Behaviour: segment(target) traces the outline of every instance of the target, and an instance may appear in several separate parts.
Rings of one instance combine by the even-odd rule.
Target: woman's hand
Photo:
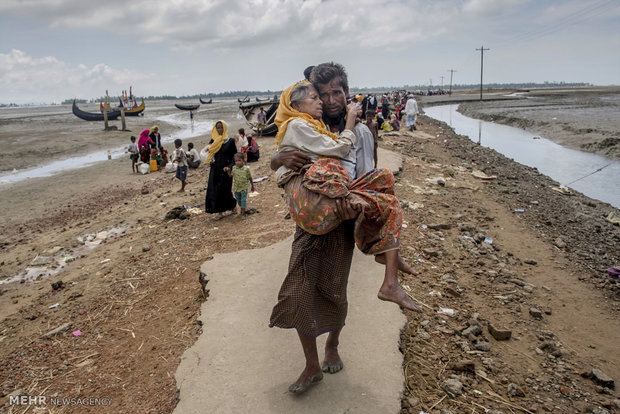
[[[361,211],[361,206],[353,206],[347,199],[341,198],[336,198],[336,209],[335,214],[338,219],[343,220],[349,220],[357,218]]]

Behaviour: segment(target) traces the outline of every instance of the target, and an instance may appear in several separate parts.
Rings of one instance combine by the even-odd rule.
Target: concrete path
[[[185,352],[175,377],[180,390],[180,401],[174,413],[397,413],[400,409],[400,395],[404,382],[401,365],[403,357],[398,350],[399,335],[406,318],[395,304],[378,301],[376,295],[383,277],[384,268],[374,262],[374,258],[355,251],[348,287],[349,309],[347,324],[341,334],[340,352],[345,365],[344,370],[336,374],[325,374],[325,379],[303,395],[295,396],[287,392],[287,387],[298,377],[304,366],[303,354],[295,330],[268,327],[269,316],[276,301],[279,288],[286,273],[291,249],[292,237],[265,248],[219,255],[200,267],[209,280],[210,298],[202,305],[200,318],[203,323],[203,333],[192,347]],[[382,150],[379,154],[382,165],[398,170],[402,162],[400,156]],[[321,357],[326,334],[317,340]]]

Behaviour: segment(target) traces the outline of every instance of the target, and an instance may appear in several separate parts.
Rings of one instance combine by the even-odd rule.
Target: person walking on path
[[[339,159],[347,155],[356,138],[352,131],[359,113],[360,105],[354,102],[347,106],[345,130],[339,135],[329,132],[322,120],[322,103],[315,88],[307,80],[290,86],[283,91],[275,121],[278,127],[276,142],[279,152],[298,150],[308,153],[313,161],[311,165],[305,165],[299,173],[282,166],[276,173],[278,185],[284,189],[290,213],[296,224],[308,233],[321,235],[328,233],[343,223],[335,216],[335,199],[345,198],[361,210],[355,223],[354,239],[358,247],[363,253],[375,256],[377,261],[386,264],[384,279],[378,294],[379,299],[393,302],[411,310],[422,311],[399,285],[398,270],[413,274],[413,269],[403,260],[398,251],[400,230],[402,226],[402,213],[398,199],[394,196],[394,177],[391,171],[373,169],[354,181],[350,180]]]
[[[226,167],[230,169],[234,165],[233,157],[237,153],[235,141],[228,137],[228,125],[222,120],[218,120],[213,127],[211,134],[211,140],[207,148],[207,156],[204,164],[210,164],[208,183],[205,201],[205,209],[206,213],[217,214],[216,220],[223,218],[223,213],[235,209],[236,205],[236,201],[232,194],[232,179],[224,169]]]
[[[273,309],[270,319],[270,327],[295,328],[305,356],[305,367],[296,381],[290,385],[289,391],[293,393],[303,393],[315,383],[323,379],[323,372],[336,373],[343,369],[344,364],[338,351],[340,334],[344,326],[348,308],[347,287],[354,246],[352,220],[360,214],[346,199],[337,199],[335,213],[344,223],[325,235],[312,235],[297,225],[292,246],[288,272],[278,295],[278,302]],[[323,105],[323,119],[331,132],[340,132],[345,128],[344,115],[349,92],[347,74],[342,65],[331,62],[319,65],[311,71],[310,80],[318,91]],[[373,136],[365,125],[357,124],[353,131],[357,139],[356,147],[351,150],[345,161],[341,161],[350,178],[354,179],[372,169],[373,155]],[[312,160],[309,156],[300,151],[279,152],[272,156],[270,166],[274,171],[283,165],[292,170],[297,171]],[[319,363],[316,338],[328,332],[323,363]]]
[[[417,102],[413,96],[414,95],[410,95],[406,103],[404,111],[406,113],[405,126],[409,128],[411,132],[412,131],[417,129],[415,124],[416,120],[416,115],[418,114],[419,110]]]

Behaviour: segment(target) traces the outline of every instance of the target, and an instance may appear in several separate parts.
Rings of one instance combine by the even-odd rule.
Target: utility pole
[[[441,77],[441,88],[443,91],[443,82],[444,76],[443,75],[439,77]]]
[[[429,81],[430,86],[430,90],[432,90],[432,78],[430,78]]]
[[[450,69],[451,70],[447,70],[451,73],[450,80],[450,84],[449,93],[451,96],[452,90],[451,90],[452,88],[452,81],[453,73],[457,71],[456,70]]]
[[[491,50],[488,48],[485,49],[482,45],[480,49],[476,49],[477,51],[480,50],[481,54],[481,68],[480,87],[480,101],[482,101],[482,97],[483,81],[483,52],[486,50]]]

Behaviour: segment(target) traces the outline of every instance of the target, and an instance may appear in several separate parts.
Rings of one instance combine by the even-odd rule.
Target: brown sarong
[[[352,223],[346,222],[324,235],[313,235],[297,227],[293,242],[288,272],[278,294],[278,302],[273,309],[269,327],[295,328],[304,335],[315,337],[327,332],[339,330],[344,326],[347,313],[347,285],[354,247]]]

